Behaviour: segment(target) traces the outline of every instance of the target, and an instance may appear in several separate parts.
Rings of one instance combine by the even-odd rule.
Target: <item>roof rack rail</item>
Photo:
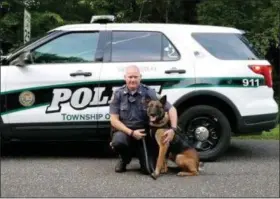
[[[90,23],[111,23],[115,22],[115,16],[113,15],[93,15],[90,21]]]

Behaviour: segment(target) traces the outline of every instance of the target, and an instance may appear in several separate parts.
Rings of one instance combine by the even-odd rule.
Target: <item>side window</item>
[[[74,32],[76,33],[71,33],[63,35],[39,47],[32,52],[34,63],[74,63],[93,62],[95,57],[99,36],[99,32]]]
[[[195,40],[202,46],[212,55],[219,59],[226,60],[248,60],[252,59],[259,60],[263,58],[259,55],[259,54],[249,43],[245,36],[239,34],[229,33],[193,33],[192,35]]]
[[[173,46],[169,41],[163,34],[159,32],[133,31],[117,31],[113,32],[112,39],[112,53],[111,62],[147,61],[154,61],[171,60],[178,59],[178,53]]]
[[[157,61],[161,60],[161,37],[160,33],[154,32],[113,32],[112,45],[112,61]]]

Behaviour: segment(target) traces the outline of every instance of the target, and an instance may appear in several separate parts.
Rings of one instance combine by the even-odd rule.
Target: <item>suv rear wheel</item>
[[[190,142],[198,151],[200,155],[200,159],[204,161],[212,161],[216,159],[224,153],[228,148],[230,144],[231,134],[231,128],[228,120],[224,114],[216,108],[211,106],[205,105],[197,105],[184,111],[179,117],[179,126],[183,131],[187,138]]]

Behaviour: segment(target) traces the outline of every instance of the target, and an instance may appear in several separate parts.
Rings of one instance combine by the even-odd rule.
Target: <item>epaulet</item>
[[[149,86],[145,84],[140,84],[144,87],[143,88],[147,89],[151,88]]]
[[[122,92],[125,87],[125,85],[124,85],[120,87],[113,91],[115,92],[112,93],[118,93]]]
[[[124,89],[125,89],[126,85],[123,85],[116,90],[120,91]]]
[[[125,84],[123,85],[116,90],[120,93],[124,93],[125,95],[126,91],[126,85]]]
[[[143,88],[144,88],[148,90],[152,90],[152,88],[145,84],[142,84]],[[161,95],[157,93],[156,94],[157,99],[160,99],[161,97]]]

